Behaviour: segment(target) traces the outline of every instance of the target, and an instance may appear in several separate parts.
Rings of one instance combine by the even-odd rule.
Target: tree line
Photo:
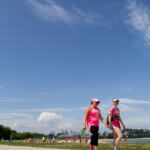
[[[125,137],[132,138],[146,138],[150,137],[150,130],[146,129],[125,129],[127,130],[123,130],[123,133],[127,132],[127,135],[126,133]]]
[[[10,130],[12,129],[8,127],[4,127],[3,125],[0,125],[0,141],[1,139],[8,140],[10,139],[10,136],[14,137],[12,138],[17,140],[22,139],[26,139],[36,137],[41,137],[46,136],[44,134],[34,133],[27,132],[19,133],[17,131],[13,130]]]
[[[50,134],[48,135],[36,133],[32,133],[28,132],[18,133],[18,132],[14,130],[10,130],[12,129],[8,127],[4,127],[3,125],[0,125],[0,141],[1,139],[8,140],[10,139],[10,136],[14,137],[12,138],[18,140],[23,139],[27,139],[37,137],[43,137],[43,136],[51,138],[56,135]],[[144,129],[125,129],[127,130],[122,130],[123,135],[124,139],[125,137],[132,138],[143,138],[150,137],[150,130]],[[112,133],[107,133],[99,134],[99,138],[101,139],[108,138],[113,138],[113,133],[111,132]],[[62,135],[62,133],[58,133],[56,137],[59,137],[57,136]]]

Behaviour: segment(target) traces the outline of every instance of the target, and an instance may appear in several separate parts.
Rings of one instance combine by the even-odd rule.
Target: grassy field
[[[89,150],[89,144],[71,143],[72,144],[68,143],[32,143],[16,142],[0,142],[0,144],[4,145],[21,146],[27,146],[36,147],[49,148],[53,148],[68,149],[85,150]],[[119,146],[119,150],[150,150],[150,142],[148,143],[121,143]],[[112,150],[112,144],[110,143],[103,143],[99,144],[99,150]]]

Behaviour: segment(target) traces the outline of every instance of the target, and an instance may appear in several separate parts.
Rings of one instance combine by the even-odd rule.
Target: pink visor
[[[92,102],[96,102],[100,103],[100,100],[96,99],[98,98],[94,98],[93,97]]]

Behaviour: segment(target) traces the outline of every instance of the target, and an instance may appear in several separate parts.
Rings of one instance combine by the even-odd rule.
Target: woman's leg
[[[98,146],[94,146],[95,148],[95,150],[98,150]]]
[[[113,145],[113,149],[116,148],[116,144],[115,143],[117,138],[117,134],[114,132],[113,131],[114,135]]]
[[[90,150],[93,150],[93,145],[90,144]]]
[[[119,128],[116,128],[112,130],[114,131],[114,136],[116,137],[114,138],[114,149],[119,147],[118,146],[122,138],[122,134]],[[116,138],[116,139],[115,138]]]
[[[99,128],[95,126],[91,126],[90,130],[92,134],[91,139],[91,143],[89,143],[95,147],[95,150],[98,150],[98,130]]]

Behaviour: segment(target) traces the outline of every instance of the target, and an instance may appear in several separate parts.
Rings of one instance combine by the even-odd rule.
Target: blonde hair
[[[93,99],[92,97],[91,100],[91,104],[93,104],[93,101],[92,103]]]

